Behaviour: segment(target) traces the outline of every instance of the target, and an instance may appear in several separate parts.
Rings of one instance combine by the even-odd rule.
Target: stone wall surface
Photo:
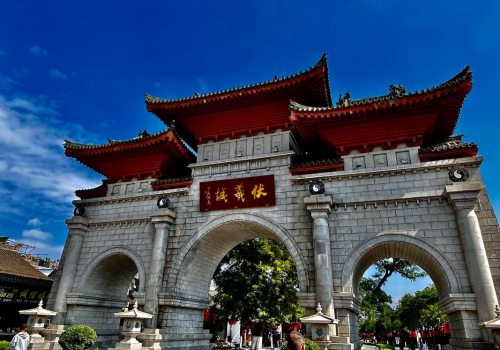
[[[155,232],[151,217],[157,209],[157,200],[164,195],[170,199],[170,208],[176,215],[174,224],[169,228],[162,282],[158,299],[158,326],[162,328],[165,348],[205,348],[209,335],[202,328],[202,313],[208,302],[208,292],[212,275],[223,256],[238,244],[246,240],[261,237],[281,240],[294,256],[299,276],[303,305],[312,313],[317,289],[315,271],[315,248],[313,244],[313,219],[303,199],[310,197],[309,183],[320,180],[324,183],[325,195],[332,199],[328,221],[333,291],[340,326],[339,335],[348,343],[358,344],[355,330],[357,285],[364,271],[378,259],[389,257],[403,258],[419,265],[429,274],[438,288],[442,299],[453,295],[473,295],[474,289],[471,284],[455,210],[445,194],[446,186],[457,186],[450,179],[449,170],[460,165],[469,171],[471,181],[482,183],[478,169],[480,157],[423,163],[415,162],[417,149],[410,148],[410,164],[395,164],[377,168],[352,169],[338,172],[291,176],[289,168],[293,154],[288,147],[282,152],[244,159],[211,161],[204,158],[192,166],[193,182],[189,188],[153,192],[141,184],[139,192],[96,199],[77,201],[76,205],[83,205],[88,223],[68,300],[67,324],[86,323],[95,326],[107,338],[117,331],[117,321],[112,315],[120,304],[125,306],[126,294],[120,297],[125,279],[139,273],[139,294],[143,292],[149,275]],[[199,212],[200,182],[274,174],[276,205],[269,207]],[[500,289],[500,242],[499,228],[485,189],[480,194],[476,210],[497,294]],[[450,311],[454,336],[468,340],[480,338],[475,310]],[[53,305],[59,283],[57,278],[48,305]],[[121,285],[110,293],[107,282]],[[475,322],[471,330],[463,328]],[[450,310],[459,306],[451,302]]]

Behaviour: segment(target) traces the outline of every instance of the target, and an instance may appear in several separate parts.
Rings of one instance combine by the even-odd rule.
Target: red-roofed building
[[[153,315],[151,328],[160,328],[161,346],[170,349],[208,349],[210,336],[202,330],[213,273],[226,254],[237,245],[249,239],[269,238],[281,241],[291,253],[297,271],[299,303],[310,315],[317,306],[333,322],[328,334],[315,334],[326,342],[324,348],[357,348],[361,346],[355,323],[359,312],[358,286],[365,270],[379,258],[399,258],[412,262],[428,272],[439,293],[439,304],[450,319],[451,345],[472,350],[478,342],[486,348],[489,337],[479,339],[479,323],[492,319],[500,290],[499,228],[478,169],[482,161],[475,143],[462,141],[462,135],[453,135],[462,105],[472,87],[472,75],[468,67],[443,83],[421,91],[409,92],[400,85],[390,85],[386,95],[356,100],[348,93],[332,103],[326,56],[301,73],[260,83],[178,99],[167,99],[145,95],[146,109],[166,124],[167,130],[152,135],[144,131],[133,139],[88,146],[66,140],[64,153],[104,176],[100,187],[76,191],[74,216],[67,220],[69,234],[48,307],[57,312],[60,324],[90,323],[97,330],[102,348],[114,345],[120,329],[112,312],[126,304],[131,279],[138,275],[138,285],[132,294],[144,310]]]

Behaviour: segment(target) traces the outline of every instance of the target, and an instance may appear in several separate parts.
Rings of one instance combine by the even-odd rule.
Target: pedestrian
[[[22,324],[19,331],[13,338],[10,343],[10,350],[27,350],[30,342],[30,335],[26,332],[27,328],[25,324]]]
[[[294,331],[289,334],[287,346],[288,350],[305,350],[305,343],[304,336],[300,333],[296,331]]]

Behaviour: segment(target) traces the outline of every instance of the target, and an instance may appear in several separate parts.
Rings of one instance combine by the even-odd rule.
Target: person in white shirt
[[[26,332],[27,328],[25,324],[24,324],[20,326],[20,330],[13,338],[10,343],[10,350],[27,350],[30,342],[30,335]]]

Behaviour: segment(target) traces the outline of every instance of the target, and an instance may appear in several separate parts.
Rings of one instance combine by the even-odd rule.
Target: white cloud
[[[44,48],[35,45],[30,48],[30,52],[35,55],[38,56],[48,56],[48,52]]]
[[[33,218],[28,221],[28,225],[33,226],[38,226],[42,223],[41,222],[38,218]]]
[[[49,71],[49,75],[54,79],[57,80],[69,80],[69,77],[65,74],[58,70],[53,68],[52,67]]]
[[[57,206],[62,203],[68,206],[75,197],[73,191],[79,188],[91,188],[99,184],[98,179],[93,179],[83,173],[75,170],[73,161],[64,156],[64,151],[62,146],[63,140],[73,134],[77,134],[77,139],[82,131],[77,128],[73,128],[57,120],[57,113],[52,106],[44,97],[19,97],[9,98],[0,94],[0,150],[0,164],[9,164],[11,167],[4,167],[0,181],[0,188],[6,188],[10,189],[10,199],[3,203],[23,203],[23,199],[30,197],[34,194],[50,201],[43,204]],[[5,184],[9,184],[7,188]]]
[[[38,229],[32,229],[28,230],[24,230],[22,233],[22,237],[26,238],[30,238],[43,241],[45,240],[49,240],[52,238],[52,234],[47,232],[42,231]]]
[[[20,88],[10,84],[11,90],[0,91],[0,182],[0,222],[21,219],[29,225],[24,231],[18,231],[17,241],[36,247],[34,254],[46,254],[53,258],[59,258],[63,247],[54,243],[61,240],[58,225],[66,215],[71,215],[72,208],[71,201],[75,199],[74,190],[81,188],[91,188],[100,184],[100,175],[87,171],[72,159],[66,157],[62,146],[64,139],[74,139],[84,142],[95,143],[95,137],[85,133],[81,126],[63,121],[59,116],[56,103],[45,96],[39,96],[12,94]],[[58,221],[50,233],[40,229],[41,217],[44,223]]]

